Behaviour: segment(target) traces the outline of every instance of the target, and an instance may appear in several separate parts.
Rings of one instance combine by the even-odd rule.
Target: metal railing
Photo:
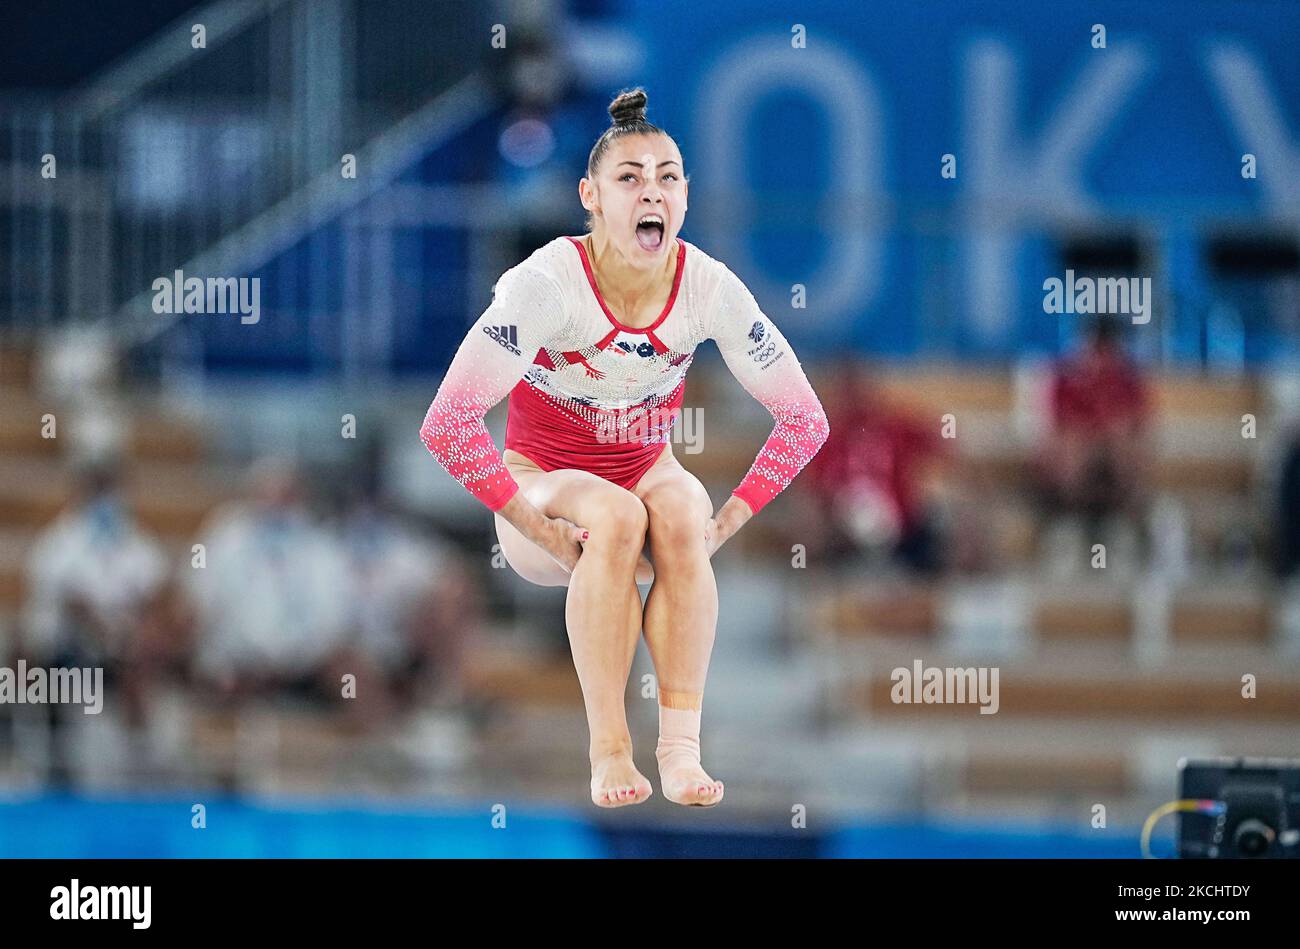
[[[178,270],[254,268],[335,212],[390,181],[398,163],[417,160],[443,124],[486,107],[490,97],[470,57],[439,54],[442,45],[395,41],[396,79],[391,61],[382,75],[358,62],[360,50],[384,30],[397,31],[422,17],[450,33],[471,28],[474,17],[430,21],[437,7],[411,0],[389,26],[376,5],[357,0],[220,0],[187,15],[73,93],[8,96],[0,105],[0,332],[26,336],[85,322],[106,323],[125,345],[146,340],[166,329],[166,321],[145,318],[153,280]],[[340,189],[340,162],[344,154],[356,155],[363,172]],[[193,48],[194,24],[206,28],[206,47]]]

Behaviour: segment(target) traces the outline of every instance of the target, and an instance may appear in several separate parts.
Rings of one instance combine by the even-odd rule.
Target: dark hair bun
[[[610,103],[609,110],[614,126],[630,125],[639,122],[646,122],[646,113],[647,95],[643,88],[638,88],[621,93]]]

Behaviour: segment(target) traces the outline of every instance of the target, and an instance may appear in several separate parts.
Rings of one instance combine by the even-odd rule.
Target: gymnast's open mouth
[[[636,228],[636,234],[638,242],[642,248],[648,251],[658,251],[662,245],[665,226],[663,216],[655,212],[650,212],[642,216],[638,221]]]

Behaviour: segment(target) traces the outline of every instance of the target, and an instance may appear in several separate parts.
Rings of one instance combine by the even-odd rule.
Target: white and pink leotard
[[[702,340],[714,339],[732,375],[774,416],[775,428],[734,493],[756,513],[782,490],[818,451],[830,433],[826,415],[791,347],[740,280],[726,266],[679,237],[673,290],[659,318],[647,328],[629,328],[616,321],[600,296],[586,251],[580,239],[560,236],[499,277],[492,302],[462,342],[423,421],[421,440],[447,471],[493,512],[506,505],[518,488],[483,423],[484,414],[509,394],[505,447],[519,452],[546,470],[574,468],[588,471],[631,490],[662,452],[681,407],[686,373]]]

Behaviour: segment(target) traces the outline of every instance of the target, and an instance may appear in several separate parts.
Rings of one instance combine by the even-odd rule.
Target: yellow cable
[[[1151,834],[1157,822],[1165,815],[1179,811],[1202,811],[1208,805],[1218,803],[1197,799],[1184,799],[1167,802],[1155,809],[1146,820],[1141,834],[1141,847],[1143,858],[1148,859],[1158,859],[1151,853],[1149,845]]]

